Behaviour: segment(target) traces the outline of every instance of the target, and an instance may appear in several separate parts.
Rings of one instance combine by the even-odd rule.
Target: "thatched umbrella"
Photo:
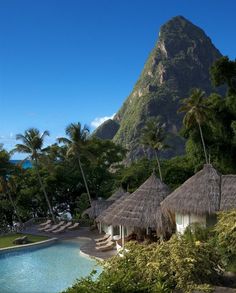
[[[135,192],[127,196],[124,200],[120,201],[112,211],[112,213],[110,213],[106,216],[105,221],[109,224],[115,226],[122,225],[120,226],[143,228],[153,228],[159,231],[163,231],[164,226],[165,222],[160,206],[161,201],[169,194],[169,188],[162,182],[157,178],[155,174],[152,174]]]
[[[105,199],[94,200],[92,203],[90,208],[86,209],[83,213],[83,215],[88,215],[90,219],[94,219],[97,217],[113,203],[118,199],[125,194],[125,193],[124,189],[120,187],[117,191],[112,194],[108,199],[104,200]]]
[[[163,210],[182,214],[208,215],[216,213],[220,209],[221,181],[221,175],[210,164],[206,164],[202,170],[198,172],[190,178],[185,182],[178,188],[173,192],[163,201],[161,205]]]
[[[221,185],[221,197],[220,210],[225,211],[225,210],[229,210],[235,208],[236,208],[236,175],[224,175],[222,176]]]

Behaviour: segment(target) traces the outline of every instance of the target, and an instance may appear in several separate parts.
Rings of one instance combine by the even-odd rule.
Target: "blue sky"
[[[0,143],[4,143],[6,148],[11,149],[15,143],[15,134],[20,133],[30,127],[36,127],[42,130],[48,129],[51,134],[48,144],[54,142],[56,137],[64,135],[65,126],[72,122],[80,121],[90,126],[94,125],[103,117],[112,116],[120,107],[132,89],[142,69],[145,62],[157,39],[160,26],[172,17],[178,15],[182,15],[203,29],[223,55],[227,55],[233,60],[236,56],[236,41],[235,37],[236,19],[235,15],[236,7],[236,0],[164,0],[115,0],[4,0],[0,0]]]

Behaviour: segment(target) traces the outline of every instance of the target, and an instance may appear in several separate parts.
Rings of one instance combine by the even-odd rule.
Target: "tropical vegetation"
[[[235,75],[236,61],[230,61],[227,57],[223,57],[211,68],[212,80],[215,86],[221,86],[226,89],[224,96],[214,93],[207,95],[200,89],[193,90],[187,99],[184,99],[178,109],[183,115],[183,126],[180,133],[186,142],[186,151],[184,155],[167,159],[162,156],[168,140],[167,130],[160,120],[152,117],[143,128],[143,133],[139,142],[145,150],[152,149],[155,154],[153,159],[147,156],[127,164],[126,157],[127,150],[109,140],[102,140],[90,135],[88,128],[77,122],[66,127],[66,135],[53,144],[45,147],[44,140],[50,132],[31,128],[16,136],[20,142],[13,151],[25,154],[25,158],[32,161],[32,168],[24,169],[21,164],[11,164],[11,154],[0,145],[0,233],[11,231],[15,222],[24,222],[33,217],[56,217],[61,211],[69,210],[74,218],[81,219],[84,210],[89,207],[92,201],[100,197],[108,198],[117,187],[121,186],[132,193],[154,170],[158,171],[160,178],[173,189],[179,186],[206,163],[211,163],[223,174],[236,174],[236,98]],[[187,230],[183,237],[172,236],[168,241],[149,245],[134,242],[129,244],[123,252],[124,257],[116,257],[105,262],[102,274],[95,280],[92,275],[77,282],[74,287],[67,290],[68,293],[82,292],[170,292],[177,288],[189,292],[194,289],[210,290],[210,285],[218,283],[225,268],[235,268],[232,260],[236,259],[236,244],[235,211],[219,214],[219,221],[213,229],[207,232],[200,229]]]

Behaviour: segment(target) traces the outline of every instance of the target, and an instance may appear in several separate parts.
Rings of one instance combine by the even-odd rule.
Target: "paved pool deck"
[[[27,228],[23,231],[20,233],[27,234],[46,236],[52,238],[56,237],[60,240],[69,240],[78,241],[78,243],[81,238],[85,238],[88,239],[88,242],[80,247],[82,254],[104,260],[116,255],[118,250],[114,249],[109,251],[104,252],[100,252],[95,249],[96,244],[94,240],[103,236],[103,234],[98,234],[100,233],[96,230],[90,231],[88,227],[81,227],[77,230],[73,231],[67,231],[63,233],[57,234],[47,232],[39,231],[38,230],[38,226],[34,225]]]

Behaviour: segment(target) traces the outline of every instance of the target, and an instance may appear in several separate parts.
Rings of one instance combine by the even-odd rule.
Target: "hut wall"
[[[202,216],[193,214],[177,214],[175,215],[176,223],[176,228],[177,232],[183,234],[185,230],[190,224],[197,223],[201,224],[204,226],[206,226],[206,216]]]
[[[102,224],[102,231],[109,235],[111,235],[113,238],[113,227],[111,226],[105,225],[107,224]]]
[[[134,232],[134,227],[125,227],[125,236],[128,236]]]

